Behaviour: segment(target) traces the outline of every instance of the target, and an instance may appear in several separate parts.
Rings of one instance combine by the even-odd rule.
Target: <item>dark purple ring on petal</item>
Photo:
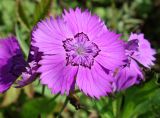
[[[97,56],[100,51],[97,45],[89,40],[88,36],[82,32],[81,33],[77,33],[74,37],[75,38],[68,38],[64,41],[63,42],[63,46],[66,52],[66,57],[67,63],[66,65],[72,64],[70,65],[74,66],[80,66],[78,65],[85,67],[91,68],[91,66],[92,66],[94,62],[94,58]]]

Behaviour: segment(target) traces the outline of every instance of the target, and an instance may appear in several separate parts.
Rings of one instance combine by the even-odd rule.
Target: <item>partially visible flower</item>
[[[36,41],[32,44],[36,47],[38,47],[40,52],[43,52],[42,60],[38,63],[42,66],[37,70],[41,73],[40,79],[42,84],[45,84],[51,89],[52,93],[59,93],[64,94],[65,92],[68,94],[73,90],[76,83],[80,89],[87,95],[98,98],[106,95],[112,92],[112,85],[113,79],[109,72],[120,66],[124,64],[123,60],[125,59],[125,51],[123,45],[119,39],[120,35],[117,34],[108,30],[104,24],[104,23],[99,17],[95,15],[91,15],[87,10],[83,12],[78,8],[76,10],[70,9],[68,13],[66,10],[62,18],[58,17],[57,19],[53,19],[52,17],[42,21],[37,24],[37,29],[33,33],[33,39]]]
[[[9,89],[16,79],[21,75],[22,71],[26,70],[25,69],[26,64],[22,53],[19,45],[15,37],[13,36],[10,37],[2,39],[0,39],[0,93],[2,93]]]
[[[31,83],[36,80],[37,76],[39,76],[40,73],[38,72],[37,71],[40,66],[38,63],[41,59],[42,53],[40,52],[38,52],[38,48],[33,46],[32,44],[34,41],[35,40],[31,39],[30,50],[28,58],[27,65],[25,68],[25,71],[22,72],[22,77],[21,75],[22,79],[20,81],[19,79],[16,83],[18,84],[16,86],[17,88],[25,86]],[[34,29],[33,30],[34,32]]]
[[[126,61],[126,65],[125,63],[124,67],[118,69],[117,74],[115,76],[115,83],[113,84],[114,88],[114,91],[120,91],[125,89],[135,84],[141,83],[139,82],[142,80],[144,80],[143,74],[141,69],[138,64],[139,63],[148,68],[149,68],[153,65],[154,65],[153,61],[155,60],[154,53],[155,55],[155,50],[151,48],[150,43],[145,39],[143,34],[138,34],[132,33],[129,38],[128,42],[125,43],[125,47],[126,55],[128,58]]]
[[[130,56],[139,62],[140,63],[147,68],[149,68],[154,65],[153,61],[155,61],[155,56],[154,58],[155,53],[156,53],[154,49],[152,49],[149,41],[144,38],[144,34],[141,33],[141,34],[132,33],[129,38],[129,42],[135,40],[137,40],[138,44],[138,49],[134,51],[134,54]]]
[[[135,84],[139,84],[144,78],[143,79],[143,74],[140,68],[137,63],[133,60],[131,59],[125,67],[119,68],[118,72],[115,76],[115,83],[113,85],[115,90],[113,91],[120,91],[132,86]]]

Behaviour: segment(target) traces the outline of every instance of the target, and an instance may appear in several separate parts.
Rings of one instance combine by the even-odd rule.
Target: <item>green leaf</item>
[[[4,107],[8,106],[13,103],[16,102],[20,94],[20,89],[12,88],[10,88],[5,94],[2,102],[0,106],[0,107]]]
[[[155,91],[154,90],[154,94],[153,97],[149,98],[147,98],[149,99],[145,101],[140,104],[137,105],[134,110],[132,114],[132,116],[135,116],[140,115],[144,113],[145,113],[151,109],[152,109],[152,107],[159,104],[160,106],[159,102],[160,104],[160,89],[159,89]]]
[[[56,105],[55,99],[53,100],[54,99],[42,98],[35,98],[33,99],[28,101],[23,105],[21,113],[22,118],[37,118],[40,114],[44,114],[43,115],[51,113],[54,109]]]
[[[23,88],[25,93],[28,97],[29,98],[33,98],[35,90],[34,92],[34,88],[32,84],[30,84],[28,85]]]
[[[30,31],[30,25],[28,21],[29,17],[28,19],[24,11],[23,7],[21,3],[21,0],[16,0],[16,6],[17,10],[16,11],[17,17],[20,23],[25,26],[28,31]]]
[[[137,24],[142,23],[142,20],[138,19],[132,19],[134,18],[130,19],[125,19],[125,21],[123,22],[130,24]]]
[[[160,95],[157,93],[160,93],[160,88],[156,85],[155,80],[156,79],[153,79],[149,81],[140,86],[135,86],[127,90],[125,94],[125,99],[123,107],[122,111],[121,109],[122,114],[122,118],[131,118],[136,117],[143,113],[147,112],[151,107],[153,105],[157,104],[159,102],[160,104],[160,97],[157,96],[157,94]],[[154,101],[155,99],[155,95],[156,97],[156,101]]]
[[[51,6],[52,0],[42,0],[36,5],[34,19],[34,24],[33,22],[34,26],[39,20],[44,18],[46,15],[46,13],[47,15]]]
[[[24,52],[26,58],[28,56],[29,48],[29,47],[25,41],[26,40],[22,40],[21,35],[21,33],[18,27],[18,25],[16,25],[15,30],[17,39],[20,45],[23,52]]]

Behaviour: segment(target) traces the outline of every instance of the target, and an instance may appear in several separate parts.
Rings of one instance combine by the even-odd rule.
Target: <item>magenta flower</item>
[[[128,60],[126,61],[126,65],[122,68],[120,68],[116,76],[115,77],[115,83],[113,84],[114,88],[114,91],[118,91],[123,90],[133,85],[140,83],[141,80],[145,80],[144,79],[141,68],[139,66],[137,62],[141,63],[144,66],[148,68],[149,68],[153,65],[154,65],[153,61],[155,60],[154,53],[155,55],[155,50],[152,49],[149,42],[145,39],[143,34],[136,34],[132,33],[130,36],[129,40],[125,45],[126,56],[128,56]]]
[[[0,93],[2,93],[9,89],[10,87],[14,82],[21,74],[25,69],[26,64],[24,59],[19,45],[15,37],[11,36],[13,37],[9,37],[4,39],[0,39]]]
[[[154,65],[153,61],[155,61],[155,56],[154,58],[155,53],[156,53],[154,49],[152,49],[149,41],[144,38],[144,34],[141,33],[141,34],[132,33],[129,38],[129,41],[132,41],[136,39],[138,43],[138,48],[131,57],[138,61],[140,63],[144,66],[148,68],[149,68]]]
[[[123,60],[125,59],[125,51],[123,45],[119,39],[120,35],[110,31],[107,29],[103,21],[99,17],[95,15],[91,15],[87,10],[83,12],[78,8],[76,10],[70,9],[69,12],[65,11],[62,18],[59,17],[55,19],[51,17],[38,23],[37,28],[33,33],[33,40],[35,41],[34,46],[39,48],[39,52],[43,52],[42,60],[38,63],[42,66],[37,70],[41,73],[40,80],[41,78],[41,83],[47,85],[51,90],[53,94],[59,93],[64,94],[65,92],[68,94],[73,90],[76,84],[79,88],[81,90],[87,95],[98,98],[112,92],[112,85],[113,79],[109,72],[120,66],[124,64]]]

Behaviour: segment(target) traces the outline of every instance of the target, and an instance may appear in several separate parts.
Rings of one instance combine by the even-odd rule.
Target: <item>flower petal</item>
[[[126,59],[124,45],[120,39],[119,41],[119,36],[121,35],[116,34],[113,32],[105,31],[107,32],[103,32],[105,33],[101,35],[99,39],[93,41],[98,45],[98,46],[101,51],[100,51],[98,56],[95,59],[95,60],[106,68],[110,70],[114,70],[118,67],[124,64],[124,60]]]
[[[156,53],[157,52],[153,49],[152,49],[149,41],[145,39],[143,34],[138,34],[132,33],[129,38],[129,41],[136,39],[139,41],[138,46],[139,44],[138,51],[135,51],[133,55],[131,56],[138,61],[140,63],[146,67],[149,68],[154,65],[154,61],[156,60],[154,56]]]
[[[18,42],[14,36],[10,37],[4,39],[0,39],[0,52],[3,52],[0,55],[0,93],[2,93],[9,89],[14,82],[21,74],[25,69],[26,63],[23,57],[22,52],[18,43]]]
[[[49,54],[47,53],[51,54],[64,53],[63,42],[61,42],[67,38],[72,36],[70,32],[67,28],[63,20],[60,18],[55,19],[55,21],[52,17],[49,19],[47,19],[40,22],[38,24],[34,31],[32,33],[32,37],[34,41],[32,44],[34,46],[39,48],[39,51],[44,53],[45,54]]]
[[[112,79],[111,75],[107,74],[98,63],[95,63],[93,67],[90,70],[89,68],[79,67],[78,74],[77,73],[77,78],[76,82],[78,86],[85,94],[90,96],[94,98],[94,97],[99,99],[102,96],[104,96],[111,92],[112,92],[112,87],[111,82],[112,84],[113,78]]]
[[[91,40],[97,37],[101,32],[101,30],[107,30],[107,29],[104,23],[97,15],[93,15],[87,10],[82,12],[80,8],[76,8],[76,10],[71,9],[70,8],[68,13],[65,9],[64,12],[63,17],[66,22],[67,26],[70,28],[73,33],[73,35],[76,35],[78,33],[82,33],[80,32],[86,33],[90,40]]]
[[[42,72],[41,77],[40,75],[41,83],[46,85],[53,91],[51,92],[55,94],[59,93],[64,94],[66,92],[67,96],[69,94],[70,90],[74,85],[74,81],[77,71],[77,67],[68,66],[67,67],[65,62],[62,57],[61,59],[60,56],[61,55],[56,55],[52,56],[43,56],[41,61],[40,62],[41,66],[42,65],[38,70],[40,72]]]
[[[142,71],[138,65],[134,60],[131,60],[130,65],[120,69],[116,76],[115,75],[116,81],[116,91],[124,90],[125,89],[129,87],[135,85],[133,84],[138,84],[140,81],[144,79],[143,76]]]

